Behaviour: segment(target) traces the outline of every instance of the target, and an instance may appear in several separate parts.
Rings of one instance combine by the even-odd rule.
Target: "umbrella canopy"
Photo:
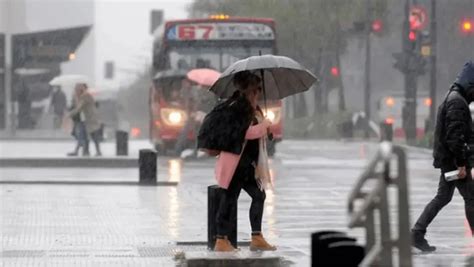
[[[221,98],[229,98],[237,89],[233,83],[233,78],[236,73],[244,71],[249,71],[260,76],[263,74],[264,93],[268,99],[275,100],[282,99],[288,96],[306,91],[318,80],[315,76],[297,62],[290,58],[282,56],[267,55],[253,56],[236,62],[227,68],[209,90]]]
[[[49,85],[54,86],[63,86],[74,85],[78,83],[88,83],[89,79],[84,75],[77,75],[74,74],[70,75],[63,75],[57,76],[50,81],[49,84]]]
[[[158,80],[172,78],[182,78],[186,77],[187,71],[183,70],[169,69],[170,70],[166,70],[158,72],[156,74],[153,78],[154,80]]]
[[[187,74],[187,78],[191,81],[196,83],[200,85],[209,87],[211,86],[218,80],[221,73],[215,70],[211,69],[202,68],[200,69],[194,69],[188,72]]]

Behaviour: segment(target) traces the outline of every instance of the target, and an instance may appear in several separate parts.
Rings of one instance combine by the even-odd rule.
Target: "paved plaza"
[[[207,238],[207,186],[213,184],[213,159],[184,161],[171,158],[159,158],[158,171],[158,181],[177,181],[179,186],[155,186],[121,185],[115,181],[138,181],[138,172],[137,168],[0,168],[0,181],[24,181],[24,184],[0,183],[0,228],[1,250],[0,254],[2,266],[174,266],[173,255],[178,252],[204,251]],[[279,145],[277,155],[271,164],[274,181],[274,189],[267,192],[263,226],[266,237],[279,248],[278,252],[293,266],[310,266],[310,234],[318,230],[333,229],[346,231],[364,243],[364,232],[359,229],[353,230],[347,229],[347,200],[348,194],[367,162],[376,150],[377,143],[325,141],[286,141]],[[464,266],[466,257],[474,252],[474,244],[464,216],[463,201],[457,192],[452,201],[437,217],[429,230],[428,239],[439,248],[435,254],[416,253],[414,257],[415,266]],[[432,168],[430,150],[408,149],[411,216],[411,222],[419,215],[424,206],[435,194],[438,181],[438,172]],[[64,156],[73,146],[69,142],[0,141],[1,157],[46,157],[67,160]],[[250,228],[247,215],[251,199],[243,191],[239,203],[238,233],[239,241],[250,241]],[[130,158],[136,157],[138,149],[151,146],[146,142],[131,142]],[[113,143],[104,145],[105,157],[114,157]],[[74,181],[105,182],[101,184],[73,184]],[[58,181],[54,184],[33,183],[36,181]]]

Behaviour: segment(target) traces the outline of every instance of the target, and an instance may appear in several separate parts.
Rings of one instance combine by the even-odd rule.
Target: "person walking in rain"
[[[54,128],[57,129],[61,128],[65,111],[66,111],[67,105],[67,101],[65,93],[62,90],[60,86],[57,86],[53,88],[53,92],[51,98],[51,108],[54,115],[53,124],[54,124]]]
[[[87,133],[84,122],[81,117],[81,113],[76,113],[73,115],[69,114],[72,121],[72,131],[71,135],[77,140],[76,145],[74,151],[67,154],[69,156],[77,156],[81,147],[82,147],[83,151],[82,151],[84,156],[89,156],[89,151],[86,152],[84,149],[88,138]],[[73,96],[71,100],[71,105],[69,111],[74,110],[77,105],[78,101],[78,90],[75,90]]]
[[[433,220],[441,209],[449,203],[453,196],[454,190],[456,187],[464,199],[466,216],[472,232],[474,228],[474,187],[471,172],[471,167],[468,161],[469,153],[469,142],[474,136],[472,132],[472,121],[469,104],[474,101],[474,64],[472,60],[465,64],[463,69],[449,90],[444,100],[438,108],[433,151],[434,161],[433,166],[441,170],[437,194],[425,208],[412,229],[412,236],[413,246],[423,251],[428,252],[435,251],[436,247],[430,245],[425,238],[426,231],[428,226]],[[454,170],[459,171],[456,178],[453,182],[445,179],[450,176],[445,174]]]
[[[101,129],[102,127],[99,121],[97,109],[93,96],[89,93],[87,85],[83,83],[77,84],[75,89],[78,97],[77,104],[74,109],[70,112],[70,116],[72,117],[78,114],[83,114],[85,127],[87,134],[85,135],[89,135],[93,141],[95,145],[96,151],[96,156],[100,156],[102,155],[100,147],[101,135]],[[84,155],[89,155],[89,142],[87,137],[84,146]]]
[[[264,119],[261,109],[257,106],[258,100],[262,90],[260,77],[247,70],[236,74],[233,79],[233,83],[238,90],[226,101],[218,105],[208,114],[204,120],[198,136],[198,148],[206,150],[211,154],[217,150],[219,154],[215,170],[216,179],[222,194],[218,209],[216,221],[217,225],[217,238],[214,251],[229,252],[236,250],[227,238],[232,229],[232,216],[242,188],[246,191],[252,199],[249,216],[252,232],[250,250],[276,250],[276,247],[267,243],[262,234],[262,219],[266,195],[264,188],[270,181],[270,177],[265,147],[265,140],[271,123],[268,119]]]

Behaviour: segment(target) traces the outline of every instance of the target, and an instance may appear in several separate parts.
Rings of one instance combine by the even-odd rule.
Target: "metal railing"
[[[350,218],[348,228],[364,227],[366,231],[366,255],[360,266],[378,266],[391,267],[394,263],[394,249],[396,249],[398,256],[398,265],[405,267],[412,267],[411,241],[408,196],[408,176],[406,162],[406,155],[404,151],[401,147],[392,145],[390,142],[382,142],[375,156],[363,172],[350,194],[348,202],[348,210]],[[398,237],[394,238],[392,236],[390,220],[390,208],[387,190],[390,185],[396,186],[398,195]],[[396,176],[391,171],[392,165],[396,165]],[[368,181],[373,181],[375,185],[369,186]]]

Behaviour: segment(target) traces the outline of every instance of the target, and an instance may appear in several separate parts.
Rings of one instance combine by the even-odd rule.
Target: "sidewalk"
[[[107,142],[100,144],[103,154],[100,158],[95,156],[95,149],[91,143],[91,155],[86,157],[82,156],[68,157],[67,154],[73,150],[75,144],[71,141],[64,141],[12,140],[8,141],[0,140],[0,167],[35,168],[130,168],[138,168],[138,160],[139,150],[144,149],[153,149],[152,145],[147,140],[134,140],[129,142],[129,152],[127,156],[116,156],[116,146],[114,142]]]
[[[69,158],[66,153],[73,151],[76,143],[72,140],[0,140],[0,158]],[[140,149],[153,148],[152,144],[147,140],[129,140],[129,153],[128,157],[138,158],[139,151]],[[112,140],[101,144],[101,148],[103,153],[103,157],[116,157],[115,142]],[[91,141],[90,147],[91,157],[94,157],[95,151],[95,147]]]

